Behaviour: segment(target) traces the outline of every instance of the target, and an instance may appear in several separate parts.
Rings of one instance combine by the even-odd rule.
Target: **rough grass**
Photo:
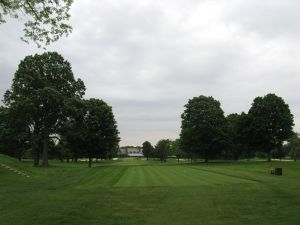
[[[0,162],[4,163],[30,174],[30,178],[22,177],[0,167],[0,225],[58,225],[62,224],[83,225],[107,225],[132,224],[193,225],[197,224],[202,225],[254,225],[300,225],[300,163],[288,162],[275,162],[273,166],[283,167],[284,177],[269,175],[269,163],[263,162],[219,162],[191,164],[182,161],[179,165],[174,159],[164,163],[134,159],[122,159],[114,161],[104,161],[94,164],[92,168],[87,168],[86,163],[63,163],[52,160],[50,168],[32,168],[32,162],[22,162],[0,155]]]

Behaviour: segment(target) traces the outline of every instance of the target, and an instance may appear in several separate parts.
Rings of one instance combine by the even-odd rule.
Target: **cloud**
[[[181,120],[180,116],[189,98],[201,95],[213,96],[220,101],[226,114],[235,112],[248,111],[254,98],[271,92],[283,97],[290,107],[295,116],[296,130],[300,132],[300,112],[297,107],[300,101],[298,90],[300,66],[298,61],[300,54],[299,25],[298,0],[263,1],[254,0],[248,2],[240,0],[227,1],[223,0],[177,1],[154,1],[146,0],[140,1],[126,0],[121,2],[116,0],[96,1],[74,1],[71,21],[74,31],[68,38],[63,38],[49,48],[62,54],[72,65],[75,76],[82,78],[87,87],[86,98],[95,97],[103,99],[112,105],[119,127],[123,144],[139,145],[147,139],[154,144],[161,138],[175,138],[179,136]],[[10,87],[11,80],[19,62],[25,56],[39,51],[32,45],[27,45],[18,40],[22,29],[19,22],[12,21],[0,26],[0,41],[1,45],[0,60],[0,94]]]

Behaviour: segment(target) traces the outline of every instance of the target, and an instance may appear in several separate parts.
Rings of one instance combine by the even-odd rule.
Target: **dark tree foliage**
[[[227,153],[228,158],[232,159],[237,160],[241,158],[248,158],[253,157],[254,153],[254,150],[255,149],[251,148],[251,139],[249,127],[251,122],[248,115],[243,112],[240,114],[230,114],[226,117],[227,123],[227,135],[229,139],[230,143],[230,147],[228,152]]]
[[[13,111],[17,112],[26,123],[31,130],[33,135],[32,144],[36,150],[37,159],[38,161],[39,147],[43,146],[42,156],[44,166],[48,166],[48,158],[49,140],[50,134],[56,134],[65,120],[69,117],[66,105],[75,98],[79,99],[84,95],[85,87],[81,79],[75,80],[72,72],[70,63],[65,60],[62,56],[55,52],[48,52],[40,55],[28,56],[19,64],[18,69],[15,74],[11,90],[6,92],[5,97],[5,102]]]
[[[85,138],[82,131],[84,127],[84,116],[86,115],[87,109],[86,105],[84,100],[78,99],[74,99],[71,101],[69,101],[66,107],[69,115],[68,120],[64,123],[59,132],[62,137],[60,142],[60,146],[59,151],[60,149],[62,159],[66,158],[67,159],[72,157],[76,163],[79,157],[85,156]]]
[[[163,140],[159,140],[155,147],[155,152],[156,150],[157,155],[161,162],[166,161],[169,154],[170,150],[171,141],[168,139],[161,139]]]
[[[175,139],[177,140],[171,141],[170,146],[169,156],[175,156],[177,159],[179,163],[179,159],[185,156],[185,155],[181,148],[180,139]]]
[[[148,161],[148,159],[151,154],[153,150],[153,147],[149,141],[146,141],[142,144],[143,154],[147,159]]]
[[[25,150],[29,148],[30,133],[30,129],[24,121],[19,119],[21,115],[17,115],[8,108],[0,107],[0,153],[15,157],[21,160],[23,154]]]
[[[253,157],[254,157],[256,149],[253,146],[253,142],[254,144],[255,140],[251,133],[251,125],[252,121],[249,115],[243,112],[239,115],[239,117],[237,121],[237,135],[236,140],[238,145],[240,149],[240,157],[243,158],[249,159]]]
[[[20,18],[25,19],[24,30],[24,35],[21,39],[26,42],[30,40],[37,44],[38,47],[45,46],[57,40],[62,36],[67,35],[72,31],[72,27],[66,23],[70,17],[69,11],[73,1],[71,0],[0,0],[0,24],[6,22],[6,17]]]
[[[51,155],[55,158],[57,158],[63,162],[65,159],[68,163],[69,162],[71,158],[72,160],[75,159],[73,154],[72,149],[68,142],[66,140],[64,136],[61,136],[60,140],[59,141],[56,145],[53,146],[52,154]]]
[[[238,126],[240,115],[236,113],[232,114],[230,114],[226,117],[227,123],[227,131],[228,135],[230,138],[230,151],[226,154],[228,158],[233,158],[231,159],[237,160],[240,158],[241,152],[240,146],[238,138],[239,131]]]
[[[267,153],[270,161],[272,151],[277,151],[281,149],[284,141],[291,137],[293,133],[292,129],[294,124],[293,121],[293,116],[290,111],[288,104],[286,104],[282,98],[277,96],[274,94],[268,94],[263,97],[259,97],[255,98],[250,109],[248,114],[251,120],[251,134],[248,136],[252,138],[252,145],[259,151]]]
[[[220,102],[216,100],[212,97],[207,97],[202,95],[189,100],[185,107],[184,113],[182,115],[182,121],[180,139],[181,137],[181,147],[187,154],[204,158],[206,162],[211,158],[216,157],[220,152],[224,146],[226,137],[226,120],[224,116],[224,113],[220,106]]]
[[[294,133],[291,138],[289,138],[288,142],[283,146],[284,152],[285,152],[296,162],[298,157],[300,157],[300,137],[298,133]]]
[[[89,159],[89,166],[91,168],[92,158],[110,158],[111,154],[117,152],[118,145],[120,140],[116,122],[113,115],[112,108],[103,101],[98,99],[90,99],[85,101],[85,105],[86,109],[85,113],[83,117],[83,121],[82,126],[80,130],[81,136],[84,141],[86,154]]]

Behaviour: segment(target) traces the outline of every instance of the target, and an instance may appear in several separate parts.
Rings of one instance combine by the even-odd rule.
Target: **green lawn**
[[[94,163],[92,168],[87,168],[86,163],[63,163],[52,160],[50,168],[32,168],[32,162],[19,162],[8,157],[0,155],[0,163],[4,163],[29,174],[30,178],[22,177],[0,166],[0,225],[58,225],[62,224],[83,225],[117,225],[121,224],[152,225],[160,224],[165,225],[244,225],[300,225],[300,163],[288,162],[273,162],[273,166],[283,167],[284,177],[269,175],[269,162],[217,162],[192,164],[185,162],[177,163],[174,159],[164,163],[134,159],[124,159]]]

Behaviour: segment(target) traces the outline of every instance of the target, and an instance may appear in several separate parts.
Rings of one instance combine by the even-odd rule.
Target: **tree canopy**
[[[155,149],[156,153],[160,160],[161,161],[166,161],[167,158],[169,154],[171,141],[168,139],[161,139],[163,140],[159,140],[155,147]]]
[[[89,159],[89,168],[91,165],[91,161],[93,157],[100,158],[107,158],[112,151],[117,151],[117,149],[120,139],[118,135],[119,134],[112,110],[110,106],[102,100],[91,98],[93,99],[85,100],[85,104],[86,110],[83,119],[82,127],[79,130],[84,141],[85,145],[86,154]]]
[[[68,35],[72,31],[72,27],[67,23],[70,17],[69,11],[72,4],[74,0],[0,0],[0,24],[5,23],[8,16],[15,18],[21,18],[25,19],[24,28],[24,35],[20,38],[24,41],[28,43],[30,40],[37,44],[38,47],[48,45],[53,42],[57,41],[61,36]]]
[[[17,158],[20,160],[23,153],[28,146],[30,137],[30,130],[25,121],[21,120],[20,115],[13,114],[9,108],[4,107],[0,107],[0,153],[6,154]]]
[[[153,147],[149,141],[146,141],[142,144],[143,154],[147,159],[148,161],[148,159],[151,154],[153,150]]]
[[[253,140],[251,144],[259,151],[267,153],[270,159],[272,150],[278,150],[282,147],[283,141],[287,140],[293,133],[293,116],[290,111],[288,104],[286,104],[282,98],[277,96],[274,94],[267,94],[266,96],[260,97],[255,98],[250,109],[248,113],[251,121],[250,127],[251,131],[250,135]]]
[[[34,135],[41,137],[38,141],[42,141],[43,149],[43,165],[48,166],[48,156],[49,140],[50,134],[56,134],[61,125],[68,117],[66,106],[68,102],[75,98],[79,99],[84,95],[85,87],[83,83],[80,79],[76,80],[74,78],[70,63],[64,60],[62,56],[55,52],[47,52],[40,55],[28,56],[20,62],[18,69],[15,74],[11,90],[7,91],[5,95],[5,103],[9,106],[11,110],[21,115],[23,120],[27,122],[27,126],[31,129]]]
[[[286,145],[284,145],[284,147],[287,152],[291,158],[295,161],[300,157],[300,138],[298,133],[294,133],[288,141]]]
[[[185,106],[185,109],[181,117],[182,119],[181,132],[180,136],[182,149],[189,154],[195,156],[201,157],[205,159],[205,161],[217,154],[220,149],[220,146],[223,142],[225,133],[226,123],[223,110],[221,109],[220,102],[211,97],[202,96],[191,98]]]

